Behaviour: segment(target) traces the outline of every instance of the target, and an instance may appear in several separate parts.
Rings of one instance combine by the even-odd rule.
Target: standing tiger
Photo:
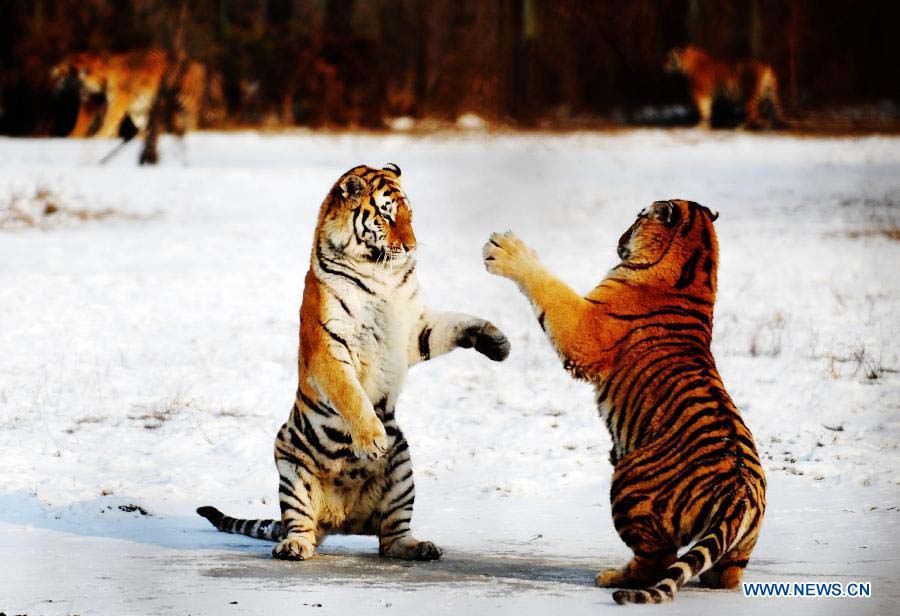
[[[208,506],[197,510],[220,530],[279,542],[272,552],[277,559],[308,560],[323,536],[330,533],[378,535],[381,556],[414,560],[436,560],[442,552],[434,543],[413,538],[410,529],[414,497],[413,473],[408,444],[396,422],[395,407],[408,367],[458,348],[473,348],[496,362],[506,358],[511,347],[503,334],[491,323],[469,315],[431,310],[422,306],[414,255],[416,245],[409,202],[400,185],[400,168],[391,163],[381,170],[359,165],[340,177],[321,206],[300,312],[299,381],[294,407],[275,439],[275,463],[280,476],[279,489],[281,520],[235,520]]]
[[[759,61],[751,61],[732,64],[715,59],[703,50],[694,45],[670,50],[664,69],[669,73],[683,73],[688,80],[695,105],[700,116],[700,126],[710,129],[715,99],[722,98],[742,105],[745,115],[745,123],[749,128],[778,127],[783,126],[777,79],[774,71],[770,65]]]
[[[60,89],[71,80],[75,80],[81,97],[81,103],[75,125],[69,134],[74,137],[95,136],[105,138],[117,137],[121,121],[128,115],[139,129],[146,128],[148,115],[165,76],[173,64],[168,53],[160,48],[150,50],[106,55],[88,52],[71,54],[52,68],[51,75]],[[188,61],[179,75],[177,98],[179,112],[175,120],[175,133],[197,128],[206,85],[206,69],[202,63]],[[97,98],[105,98],[105,104],[98,104]]]
[[[619,241],[618,254],[622,261],[583,299],[543,267],[535,253],[512,234],[494,234],[483,249],[487,271],[513,280],[532,303],[543,330],[573,376],[594,383],[600,415],[611,433],[614,471],[611,492],[613,522],[621,538],[635,554],[625,567],[601,572],[596,579],[598,586],[636,589],[616,591],[613,596],[617,603],[658,603],[671,600],[682,585],[699,573],[703,583],[716,588],[736,587],[757,539],[765,506],[765,481],[753,438],[726,391],[710,351],[716,282],[717,246],[712,212],[694,202],[676,200],[656,202],[641,212]],[[678,548],[691,545],[679,559]]]

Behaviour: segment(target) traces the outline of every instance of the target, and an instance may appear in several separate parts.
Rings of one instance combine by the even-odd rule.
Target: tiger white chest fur
[[[366,290],[349,281],[320,270],[315,273],[321,281],[340,294],[329,298],[327,307],[328,327],[347,342],[354,369],[367,396],[373,405],[387,399],[387,408],[393,407],[405,380],[409,364],[409,342],[413,332],[423,313],[423,308],[418,296],[418,282],[414,274],[415,260],[410,256],[390,270],[380,266],[356,266],[358,272],[365,275]]]

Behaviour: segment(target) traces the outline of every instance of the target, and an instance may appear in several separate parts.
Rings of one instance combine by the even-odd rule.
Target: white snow
[[[590,387],[567,377],[517,289],[483,271],[479,249],[492,230],[514,229],[563,280],[586,292],[614,265],[616,240],[641,208],[659,198],[686,197],[717,210],[721,259],[713,345],[720,370],[764,457],[770,486],[766,521],[746,581],[872,581],[871,599],[750,599],[736,593],[685,587],[667,612],[753,613],[785,608],[792,613],[892,612],[900,598],[900,347],[900,137],[815,138],[678,130],[512,135],[192,134],[184,142],[162,140],[162,166],[138,169],[136,143],[106,166],[96,165],[113,141],[0,139],[0,611],[10,614],[276,613],[303,608],[329,614],[389,607],[388,613],[589,613],[615,608],[609,591],[593,587],[595,571],[623,563],[629,554],[613,529],[609,509],[609,438],[596,414]],[[330,537],[313,562],[289,563],[269,559],[271,544],[216,532],[192,510],[209,503],[234,516],[278,516],[272,442],[292,403],[296,380],[297,313],[316,213],[326,191],[343,170],[360,163],[399,163],[415,214],[425,304],[488,317],[509,335],[514,351],[502,365],[461,350],[411,370],[397,413],[412,449],[417,482],[415,531],[445,548],[440,563],[400,563],[378,559],[374,538]],[[9,222],[11,202],[37,215],[34,225]],[[47,197],[63,210],[41,219]],[[123,511],[118,506],[139,505],[152,515]]]

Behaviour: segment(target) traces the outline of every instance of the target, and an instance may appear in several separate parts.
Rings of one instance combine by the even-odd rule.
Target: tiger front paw
[[[472,348],[494,361],[504,361],[510,353],[510,343],[501,330],[488,321],[479,319],[466,326],[460,333],[457,343],[460,348]]]
[[[374,460],[384,455],[388,449],[388,441],[386,431],[380,419],[372,412],[371,417],[360,421],[358,425],[351,427],[351,450],[358,459],[365,460]]]
[[[511,232],[493,233],[483,248],[483,256],[485,265],[488,272],[515,280],[522,276],[528,269],[537,263],[537,254]]]
[[[312,557],[315,551],[315,545],[308,539],[302,536],[293,536],[286,538],[273,548],[272,553],[274,558],[284,560],[306,560]]]

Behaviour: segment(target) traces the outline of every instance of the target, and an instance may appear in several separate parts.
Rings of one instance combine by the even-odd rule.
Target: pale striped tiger
[[[275,440],[275,460],[279,475],[280,520],[235,520],[208,506],[197,510],[220,530],[279,542],[272,552],[276,558],[299,560],[310,559],[323,535],[331,533],[377,535],[380,555],[394,558],[424,560],[438,559],[442,551],[431,542],[414,539],[410,529],[415,493],[409,447],[395,418],[395,407],[408,367],[458,348],[472,348],[498,362],[506,358],[511,347],[503,333],[486,320],[464,314],[436,311],[423,307],[416,273],[415,244],[409,200],[400,186],[400,167],[390,163],[381,170],[359,165],[342,176],[322,203],[300,310],[299,380],[295,404]]]
[[[612,514],[615,528],[635,555],[626,566],[597,574],[598,586],[636,589],[615,591],[613,597],[617,603],[658,603],[671,600],[682,585],[697,574],[709,587],[732,588],[738,584],[758,537],[765,506],[765,478],[752,436],[724,387],[710,350],[718,252],[712,212],[690,201],[668,200],[646,207],[618,242],[619,264],[584,298],[546,270],[533,251],[512,234],[494,234],[483,249],[487,270],[516,282],[536,310],[539,323],[572,375],[595,384],[599,409],[613,440]],[[680,558],[679,548],[691,546]]]

